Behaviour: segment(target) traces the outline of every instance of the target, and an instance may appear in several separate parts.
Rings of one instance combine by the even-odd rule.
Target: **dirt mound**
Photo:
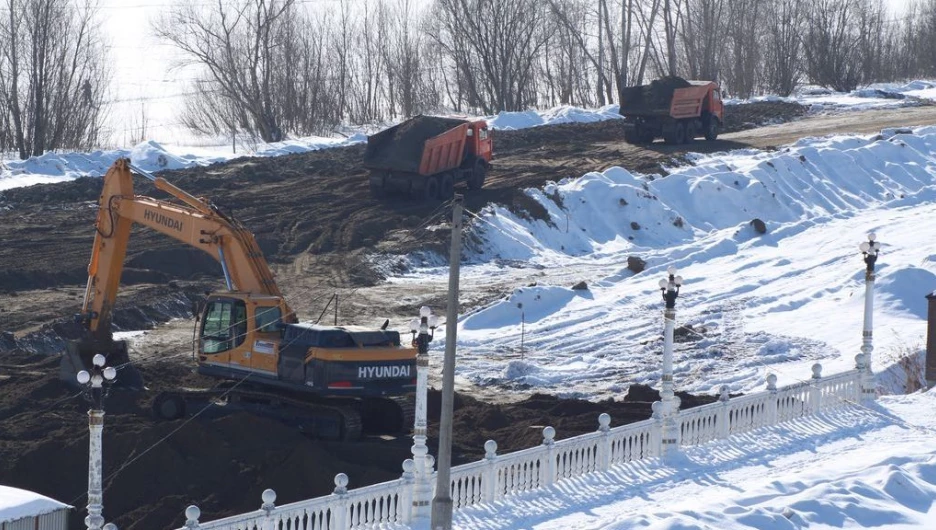
[[[418,172],[425,141],[459,125],[467,122],[463,120],[421,115],[410,119],[402,123],[369,137],[364,157],[364,164],[367,168],[390,170],[404,172]]]
[[[774,101],[761,101],[755,102],[731,105],[725,106],[724,121],[722,131],[727,133],[741,131],[765,125],[784,123],[804,116],[809,112],[807,107],[794,102]]]
[[[675,89],[688,87],[692,85],[683,78],[676,76],[668,76],[653,80],[650,84],[624,88],[621,95],[620,111],[623,115],[632,112],[652,110],[669,109]]]

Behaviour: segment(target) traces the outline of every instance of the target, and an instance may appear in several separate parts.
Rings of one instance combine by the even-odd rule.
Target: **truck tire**
[[[711,115],[707,121],[708,122],[704,132],[704,136],[707,141],[715,141],[718,137],[720,126],[717,118]]]
[[[470,190],[478,190],[482,188],[484,184],[486,176],[486,168],[483,162],[477,162],[475,165],[471,175],[468,179],[467,185]]]
[[[655,135],[652,129],[645,126],[638,129],[639,141],[645,144],[652,144],[655,138]]]
[[[664,141],[670,145],[679,145],[685,142],[686,133],[685,124],[682,122],[677,122],[670,127],[664,129]]]
[[[454,190],[455,180],[453,175],[450,171],[441,175],[439,194],[439,198],[443,200],[447,200],[452,198],[454,194]]]
[[[440,187],[439,176],[431,176],[426,178],[422,191],[422,198],[425,200],[432,200],[438,197]]]
[[[384,195],[384,184],[382,178],[378,180],[371,176],[370,183],[370,192],[372,197],[378,199],[382,198]]]
[[[639,129],[635,128],[629,128],[625,130],[624,135],[625,142],[629,144],[640,144],[640,138]]]
[[[685,126],[684,143],[689,144],[693,143],[697,134],[696,120],[690,120],[685,122]]]

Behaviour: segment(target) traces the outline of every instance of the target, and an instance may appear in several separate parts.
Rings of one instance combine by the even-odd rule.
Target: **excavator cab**
[[[210,375],[232,377],[238,372],[276,377],[278,351],[282,333],[283,316],[288,312],[281,297],[232,291],[213,294],[206,300],[200,319],[198,357],[199,371]]]

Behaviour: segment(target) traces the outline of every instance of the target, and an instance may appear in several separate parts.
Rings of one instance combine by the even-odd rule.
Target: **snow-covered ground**
[[[920,100],[936,101],[936,82],[919,80],[915,80],[907,83],[878,83],[846,93],[838,92],[817,86],[805,86],[798,89],[795,94],[789,97],[761,96],[746,100],[729,99],[728,104],[742,104],[761,101],[780,101],[795,102],[809,107],[811,112],[818,112],[848,110],[862,110],[895,108],[919,104]]]
[[[666,178],[634,175],[620,167],[527,191],[549,213],[549,220],[524,219],[499,206],[477,213],[469,262],[461,269],[462,285],[501,286],[504,298],[461,317],[458,330],[459,360],[457,375],[464,384],[592,398],[620,395],[631,382],[658,384],[662,301],[657,283],[674,264],[685,279],[677,305],[677,326],[684,326],[688,341],[676,344],[676,376],[680,389],[708,393],[725,384],[735,393],[760,389],[768,372],[776,372],[782,385],[810,377],[809,367],[818,360],[828,375],[853,367],[861,342],[864,295],[864,262],[857,246],[873,231],[884,245],[877,265],[874,368],[881,371],[906,354],[920,349],[925,341],[926,295],[936,289],[936,249],[924,235],[936,220],[936,127],[924,127],[909,133],[805,139],[774,152],[750,150],[696,156],[692,166],[673,168]],[[392,282],[444,286],[448,279],[444,267],[415,268]],[[646,260],[646,269],[637,275],[627,268],[628,256]],[[768,232],[760,236],[750,224],[755,217],[764,221]],[[578,281],[586,281],[588,290],[572,290]],[[442,351],[444,340],[435,340],[432,351]]]
[[[796,421],[688,449],[672,462],[662,464],[656,460],[633,463],[602,473],[565,481],[545,490],[518,494],[505,502],[455,511],[455,528],[462,530],[631,530],[765,530],[882,528],[891,530],[936,528],[936,445],[932,444],[936,431],[936,391],[911,395],[885,397],[874,405]]]

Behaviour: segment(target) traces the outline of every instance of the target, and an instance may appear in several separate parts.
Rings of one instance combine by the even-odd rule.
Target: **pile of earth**
[[[766,125],[784,123],[805,116],[809,111],[808,107],[795,102],[777,101],[758,101],[754,102],[726,105],[724,112],[724,123],[722,129],[723,133],[737,132]]]
[[[625,88],[621,94],[620,110],[623,115],[629,112],[661,109],[669,109],[675,90],[692,86],[687,80],[677,76],[667,76],[654,80],[646,85],[641,85]]]
[[[463,120],[432,116],[419,115],[390,128],[368,137],[367,147],[364,156],[364,165],[369,168],[389,170],[414,173],[419,171],[425,141],[466,122]]]
[[[319,441],[306,436],[287,423],[241,411],[229,412],[222,406],[211,406],[200,414],[172,422],[154,421],[148,411],[153,394],[171,386],[201,386],[212,383],[193,372],[188,364],[177,359],[139,366],[150,388],[147,392],[112,391],[105,403],[104,456],[105,516],[124,530],[151,530],[177,528],[184,523],[184,507],[196,503],[203,511],[203,521],[258,509],[262,490],[269,487],[277,491],[277,505],[332,493],[334,476],[341,471],[349,476],[351,488],[400,478],[402,460],[410,457],[411,437],[368,437],[357,442]],[[58,358],[0,355],[0,421],[4,426],[0,448],[0,476],[5,484],[39,492],[75,506],[70,527],[80,527],[86,503],[88,434],[85,402],[56,378]],[[484,454],[483,443],[490,438],[498,442],[499,455],[542,443],[542,428],[552,424],[560,439],[597,430],[599,413],[609,412],[614,426],[648,418],[655,390],[633,385],[628,397],[596,403],[538,395],[510,404],[488,404],[459,393],[455,399],[453,465],[479,460]],[[441,393],[431,391],[428,404],[430,423],[428,446],[436,454]],[[682,395],[684,407],[710,402],[715,398]]]

